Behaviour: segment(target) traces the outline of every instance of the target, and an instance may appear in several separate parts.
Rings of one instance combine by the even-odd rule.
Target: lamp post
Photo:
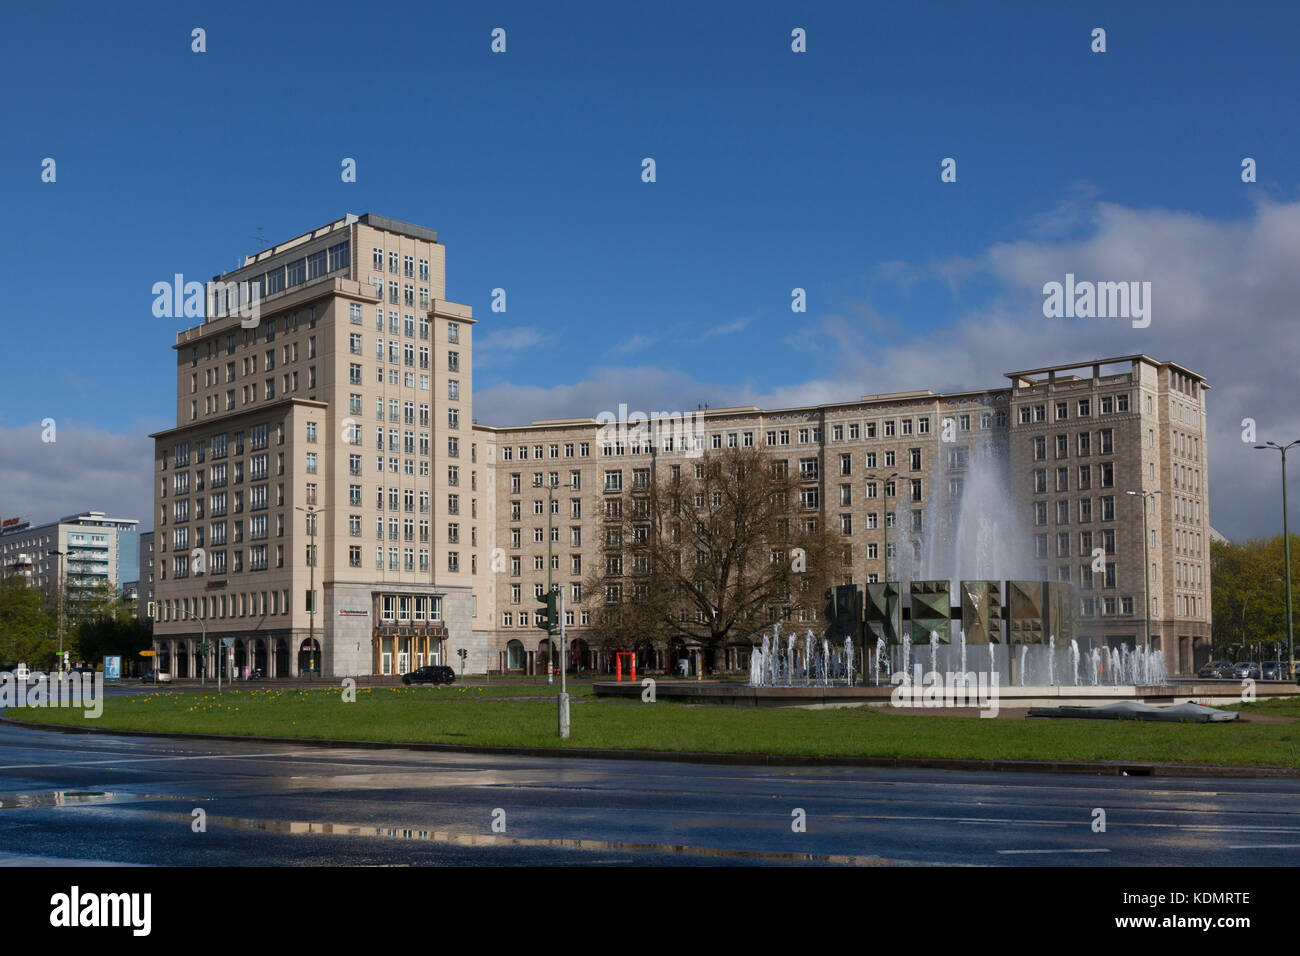
[[[887,587],[889,580],[888,550],[889,546],[888,523],[889,516],[888,497],[888,485],[890,481],[897,480],[900,476],[896,471],[885,477],[874,474],[868,474],[864,476],[869,480],[882,482],[883,513],[882,527],[883,537],[883,577],[881,583],[885,585],[885,590],[882,595],[884,603],[884,610],[889,623],[893,622],[889,611]],[[864,653],[864,668],[866,666]]]
[[[1148,653],[1150,649],[1151,623],[1150,579],[1149,544],[1149,539],[1147,515],[1149,509],[1148,500],[1162,494],[1162,490],[1150,491],[1130,491],[1125,492],[1128,495],[1142,498],[1143,520],[1143,543],[1145,592],[1144,597],[1145,605],[1145,648]]]
[[[1286,471],[1285,467],[1287,450],[1300,444],[1300,439],[1283,446],[1271,441],[1254,447],[1259,450],[1274,449],[1281,453],[1282,481],[1283,526],[1287,615],[1287,637],[1290,677],[1295,677],[1295,652],[1293,635],[1292,592],[1287,505]]]
[[[62,677],[63,669],[64,602],[66,586],[65,575],[65,562],[66,552],[61,550],[50,550],[46,554],[58,556],[59,567],[56,598],[57,602],[57,612],[58,622],[57,627],[59,644],[58,665],[60,677]]]
[[[304,511],[308,517],[310,540],[310,559],[309,563],[310,575],[309,593],[310,597],[309,616],[309,663],[308,672],[315,670],[315,662],[314,616],[317,602],[314,571],[317,561],[316,534],[317,523],[316,516],[327,509],[312,507],[297,506],[296,510]]]

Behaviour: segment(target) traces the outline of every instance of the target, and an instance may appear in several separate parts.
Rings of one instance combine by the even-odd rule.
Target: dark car
[[[1251,661],[1244,661],[1236,664],[1234,670],[1234,677],[1241,679],[1260,679],[1260,668],[1258,663]]]
[[[425,665],[401,676],[404,685],[419,684],[452,684],[455,680],[455,674],[451,667],[438,665]]]
[[[1234,665],[1231,661],[1221,660],[1209,662],[1201,668],[1197,676],[1201,678],[1222,679],[1232,679],[1235,675]]]
[[[170,674],[166,672],[160,672],[156,669],[150,669],[142,674],[140,678],[141,682],[148,683],[161,683],[170,681]]]
[[[1262,667],[1262,680],[1282,680],[1286,675],[1288,667],[1287,662],[1271,661],[1264,661]]]

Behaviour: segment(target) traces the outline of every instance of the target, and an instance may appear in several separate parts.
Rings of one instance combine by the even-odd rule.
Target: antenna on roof
[[[263,227],[259,226],[258,229],[258,235],[248,237],[257,240],[259,244],[263,248],[271,244],[269,241],[264,238]]]

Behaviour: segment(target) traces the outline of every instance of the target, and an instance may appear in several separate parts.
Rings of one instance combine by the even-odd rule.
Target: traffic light
[[[545,609],[542,622],[534,625],[552,634],[557,632],[559,621],[557,602],[558,598],[558,592],[553,590],[539,598],[539,606]]]

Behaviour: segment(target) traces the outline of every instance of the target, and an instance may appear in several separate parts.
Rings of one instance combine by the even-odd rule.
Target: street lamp
[[[1287,504],[1286,471],[1285,467],[1287,450],[1300,444],[1300,439],[1283,446],[1271,441],[1254,447],[1259,450],[1274,449],[1281,453],[1282,477],[1283,528],[1284,544],[1287,615],[1287,634],[1290,677],[1295,677],[1295,652],[1293,634],[1292,593]]]
[[[888,583],[889,579],[888,562],[888,520],[890,512],[888,506],[888,484],[892,481],[900,478],[899,473],[895,472],[883,478],[875,474],[866,474],[867,480],[882,481],[882,493],[884,512],[882,526],[884,533],[884,574],[882,583]]]
[[[1149,537],[1147,521],[1148,505],[1148,500],[1162,494],[1162,490],[1150,491],[1130,491],[1125,492],[1128,495],[1142,498],[1143,518],[1143,542],[1145,593],[1145,648],[1148,653],[1150,649],[1151,623],[1150,578],[1149,545]]]
[[[881,583],[885,585],[885,589],[882,595],[886,616],[892,625],[892,616],[889,611],[888,596],[889,571],[888,566],[889,531],[888,521],[890,512],[888,506],[888,483],[901,477],[896,471],[887,476],[883,478],[875,474],[866,474],[866,479],[874,481],[882,481],[883,515],[882,527],[883,535],[883,572],[883,578]],[[864,669],[865,665],[865,653],[864,655]]]
[[[66,552],[61,550],[50,550],[46,554],[58,556],[59,564],[57,591],[57,603],[59,651],[58,662],[59,673],[61,678],[63,671],[63,641],[64,619],[64,593],[66,589],[65,572],[65,562]]]
[[[310,542],[310,552],[309,556],[310,580],[309,588],[310,600],[309,613],[308,672],[315,670],[315,662],[314,615],[317,602],[316,592],[314,584],[315,579],[314,572],[317,561],[316,534],[317,521],[315,516],[327,510],[313,506],[297,506],[296,510],[302,511],[308,515]]]

